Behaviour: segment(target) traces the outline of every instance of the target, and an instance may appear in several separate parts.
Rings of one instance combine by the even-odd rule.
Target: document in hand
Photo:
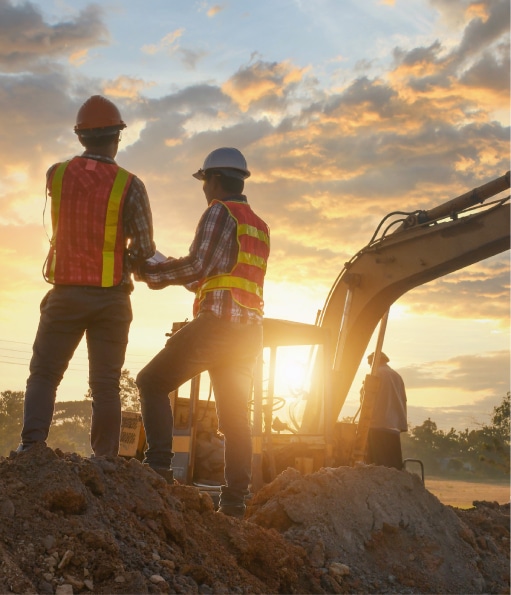
[[[153,256],[145,261],[151,264],[157,264],[163,262],[167,260],[167,257],[157,250]]]

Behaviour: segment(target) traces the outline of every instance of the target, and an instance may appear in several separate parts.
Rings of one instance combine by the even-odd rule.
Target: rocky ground
[[[255,495],[243,521],[217,514],[210,497],[189,486],[167,485],[162,478],[133,459],[90,459],[37,446],[28,452],[0,459],[0,593],[47,594],[97,593],[102,594],[186,593],[509,593],[509,505],[475,501],[473,509],[461,510],[444,505],[426,489],[416,475],[382,467],[336,468],[305,476],[290,468]]]

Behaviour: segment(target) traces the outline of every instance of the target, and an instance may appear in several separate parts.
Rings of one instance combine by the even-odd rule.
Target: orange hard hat
[[[75,133],[84,136],[91,135],[98,136],[115,132],[126,128],[126,124],[122,119],[119,111],[113,102],[102,96],[95,95],[88,98],[78,111],[76,119],[76,124],[74,128]]]

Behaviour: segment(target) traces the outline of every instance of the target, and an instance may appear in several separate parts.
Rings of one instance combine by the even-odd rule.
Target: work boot
[[[148,463],[143,463],[143,466],[151,469],[164,478],[169,485],[173,485],[173,484],[177,483],[174,477],[173,471],[171,468],[161,467],[151,467]]]
[[[15,452],[17,454],[28,451],[32,448],[37,444],[46,444],[43,442],[33,442],[31,443],[25,443],[27,444],[20,443]]]
[[[245,514],[246,508],[245,504],[224,504],[219,507],[217,512],[224,514],[224,515],[242,519]]]

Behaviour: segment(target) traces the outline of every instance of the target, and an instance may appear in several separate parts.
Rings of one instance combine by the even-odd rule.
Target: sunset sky
[[[84,0],[0,1],[0,390],[24,390],[41,299],[49,288],[40,274],[51,234],[48,207],[43,219],[45,173],[50,164],[81,153],[73,128],[78,107],[92,94],[103,94],[117,104],[127,125],[116,161],[139,176],[147,187],[152,207],[157,248],[166,255],[185,256],[197,222],[206,205],[200,184],[191,175],[213,148],[235,145],[245,154],[252,176],[244,187],[251,205],[271,226],[272,248],[265,288],[265,315],[313,324],[345,262],[366,244],[387,212],[429,209],[506,173],[510,167],[509,88],[509,0],[231,0],[214,2],[187,0],[109,0],[96,4]],[[486,422],[510,387],[509,340],[509,253],[504,253],[421,287],[402,297],[391,309],[384,349],[407,385],[410,423],[417,425],[430,416],[442,429],[473,427]],[[190,318],[193,295],[180,287],[155,292],[138,283],[132,297],[134,316],[125,366],[134,376],[162,346],[173,322]],[[58,400],[80,399],[87,391],[87,355],[80,345],[59,390]],[[361,379],[368,370],[363,360],[343,413],[354,414]]]

